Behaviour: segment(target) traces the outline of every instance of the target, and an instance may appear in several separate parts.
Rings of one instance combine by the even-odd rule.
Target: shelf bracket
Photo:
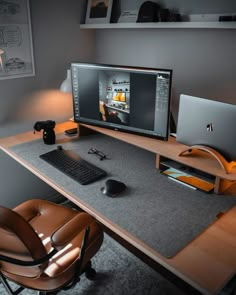
[[[184,149],[181,153],[180,151],[179,156],[184,156],[188,153],[190,153],[194,151],[194,150],[198,150],[207,152],[213,156],[219,163],[222,168],[225,172],[226,174],[230,174],[232,169],[235,165],[236,168],[236,162],[234,161],[229,162],[218,152],[212,148],[206,146],[200,145],[194,145]]]

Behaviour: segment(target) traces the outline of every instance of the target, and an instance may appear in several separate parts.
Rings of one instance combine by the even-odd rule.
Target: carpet
[[[103,169],[107,172],[107,177],[88,185],[81,185],[42,160],[39,155],[55,149],[57,145],[51,146],[45,145],[42,140],[37,140],[12,147],[11,150],[38,169],[42,174],[49,177],[74,196],[78,196],[78,202],[82,201],[110,220],[114,224],[119,226],[137,238],[162,255],[168,258],[173,256],[215,221],[218,213],[228,210],[231,206],[236,205],[236,198],[232,196],[209,194],[198,191],[194,191],[170,180],[161,174],[155,167],[155,154],[132,145],[101,134],[85,136],[77,140],[63,144],[63,148],[72,150],[86,160]],[[101,188],[109,177],[124,182],[128,188],[114,199],[101,194]],[[101,161],[94,154],[88,154],[88,150],[92,147],[105,153],[109,159]],[[57,144],[63,141],[63,134],[57,137]]]
[[[106,234],[104,236],[104,241],[100,249],[92,260],[92,264],[97,272],[96,278],[92,281],[87,279],[83,274],[79,283],[72,289],[61,291],[57,295],[140,295],[191,295],[181,291],[174,285],[165,279],[158,273],[151,268]],[[236,278],[234,278],[227,285],[218,295],[233,295],[232,291],[236,285]],[[20,295],[36,295],[37,291],[25,289]],[[3,295],[8,294],[0,283],[0,294]],[[15,284],[11,283],[11,287],[16,288]]]

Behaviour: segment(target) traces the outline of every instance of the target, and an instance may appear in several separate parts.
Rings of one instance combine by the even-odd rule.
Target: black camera
[[[40,121],[36,122],[34,126],[34,130],[39,132],[39,131],[43,130],[43,139],[45,144],[55,144],[55,134],[54,130],[56,123],[55,125],[55,121],[49,120],[45,120],[47,121]]]

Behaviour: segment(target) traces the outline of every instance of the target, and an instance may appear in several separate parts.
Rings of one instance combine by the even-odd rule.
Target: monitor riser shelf
[[[206,173],[214,177],[214,185],[215,183],[214,191],[217,195],[225,191],[236,182],[236,169],[235,165],[230,168],[230,174],[225,168],[225,163],[220,161],[223,157],[219,160],[216,155],[213,155],[213,151],[207,151],[205,147],[200,146],[194,147],[190,147],[177,142],[174,137],[169,137],[168,141],[164,141],[133,134],[99,127],[85,124],[78,124],[78,132],[79,136],[87,135],[95,131],[112,137],[134,145],[149,151],[155,153],[156,157],[156,162],[155,164],[157,169],[161,169],[162,164],[164,163],[165,159],[171,160],[176,162]],[[194,152],[189,152],[190,150],[194,150]]]

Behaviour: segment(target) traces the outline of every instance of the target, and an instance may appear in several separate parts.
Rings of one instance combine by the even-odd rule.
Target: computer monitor
[[[159,69],[135,67],[81,63],[71,63],[74,118],[75,122],[89,124],[112,129],[153,137],[164,140],[168,140],[169,115],[171,92],[172,70],[168,69]]]
[[[197,97],[182,94],[180,97],[179,111],[178,116],[176,141],[190,146],[195,145],[202,145],[210,147],[217,151],[229,161],[236,161],[236,132],[234,131],[236,124],[236,105],[221,102]]]

